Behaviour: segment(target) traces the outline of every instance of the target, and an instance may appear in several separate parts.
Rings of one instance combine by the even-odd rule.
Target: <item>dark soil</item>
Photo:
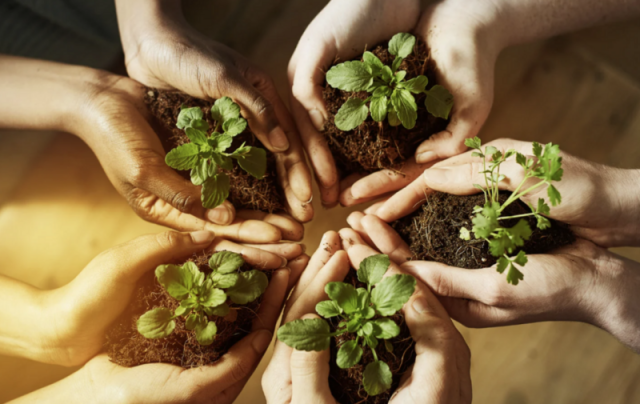
[[[181,92],[161,90],[146,88],[145,103],[155,118],[154,127],[166,152],[174,148],[190,141],[183,130],[176,128],[176,122],[182,105],[189,107],[198,106],[202,108],[205,118],[209,124],[211,133],[215,125],[210,113],[211,108],[215,100],[208,101],[195,98]],[[285,208],[283,192],[277,181],[276,164],[274,155],[267,150],[267,170],[265,176],[259,180],[242,170],[234,160],[234,167],[233,171],[224,171],[229,175],[231,184],[229,200],[237,209],[248,209],[264,211],[271,213]],[[244,142],[248,145],[264,148],[261,142],[248,129],[243,133],[236,136],[230,150],[234,150]],[[186,179],[190,179],[189,171],[179,171]]]
[[[177,318],[174,332],[166,338],[154,339],[147,339],[138,333],[136,323],[139,317],[146,312],[157,307],[164,307],[175,310],[180,303],[168,294],[155,278],[154,271],[150,272],[140,280],[131,304],[113,324],[106,334],[105,349],[111,361],[121,366],[130,367],[150,363],[166,363],[187,368],[191,368],[213,364],[237,342],[249,333],[260,306],[261,297],[246,305],[240,306],[227,302],[231,307],[231,313],[226,317],[211,316],[208,320],[216,322],[218,330],[215,340],[211,345],[203,346],[198,343],[194,331],[190,331],[185,328],[185,319],[181,317]],[[201,271],[207,273],[211,272],[208,263],[210,255],[201,254],[191,258],[199,267]],[[254,269],[245,264],[240,270],[245,271]],[[266,273],[270,279],[272,273]]]
[[[473,239],[466,241],[459,237],[461,227],[472,228],[471,217],[474,206],[484,206],[484,195],[458,196],[436,192],[429,195],[420,209],[410,215],[396,221],[391,224],[409,246],[413,254],[411,259],[435,261],[452,266],[470,269],[489,267],[496,263],[496,258],[491,255],[486,241]],[[525,218],[533,231],[529,240],[525,242],[523,249],[526,253],[533,254],[545,253],[575,241],[575,237],[566,224],[550,219],[551,227],[545,230],[538,230],[535,218]],[[518,200],[505,209],[505,215],[511,216],[531,212],[530,207]],[[516,224],[519,219],[502,220],[504,227],[510,227]],[[502,201],[506,200],[511,193],[505,192],[500,195]]]
[[[346,333],[332,339],[331,346],[330,375],[329,382],[331,391],[336,400],[342,404],[350,404],[359,403],[376,404],[387,403],[399,385],[402,375],[415,361],[416,354],[413,341],[408,327],[405,322],[403,314],[399,312],[390,317],[397,323],[401,330],[400,334],[395,338],[388,340],[393,346],[393,352],[388,352],[385,347],[384,341],[380,340],[376,350],[379,359],[387,363],[393,375],[393,381],[390,389],[376,396],[368,396],[362,385],[363,372],[367,364],[375,360],[369,347],[364,348],[364,352],[360,363],[348,369],[342,369],[337,366],[336,359],[339,347],[345,342],[356,338],[356,334]],[[367,287],[364,283],[358,281],[356,271],[352,269],[343,281],[358,287]],[[337,329],[340,319],[333,318],[330,322],[333,331]]]
[[[418,107],[418,115],[415,127],[409,130],[401,126],[391,127],[386,120],[378,123],[369,116],[365,122],[352,131],[344,132],[337,128],[334,123],[335,115],[346,100],[354,96],[365,99],[370,95],[366,92],[347,92],[332,88],[326,81],[323,95],[329,116],[323,132],[341,175],[345,177],[352,173],[369,173],[387,168],[401,171],[403,162],[414,154],[419,144],[433,134],[442,131],[447,125],[447,120],[434,117],[428,113],[424,105],[425,94],[415,96]],[[407,70],[406,81],[421,74],[429,78],[429,88],[436,84],[433,66],[429,58],[429,52],[424,42],[418,39],[413,53],[403,61],[399,70]],[[370,50],[386,65],[390,65],[395,57],[388,53],[386,41]],[[344,62],[337,60],[334,65]]]

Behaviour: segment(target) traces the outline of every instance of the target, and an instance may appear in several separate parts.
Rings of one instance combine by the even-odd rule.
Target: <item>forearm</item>
[[[168,26],[174,23],[187,24],[182,12],[180,0],[115,0],[119,29],[125,55],[132,55],[136,53],[139,46],[147,39],[153,38],[160,34],[170,34],[173,30]],[[165,18],[170,15],[172,18]]]
[[[607,168],[599,171],[602,177],[599,185],[603,187],[603,192],[607,195],[608,205],[614,214],[615,220],[613,220],[614,225],[610,231],[610,241],[607,246],[640,246],[640,169],[620,169],[607,167]]]
[[[89,393],[93,382],[90,378],[86,377],[85,367],[59,381],[11,401],[7,404],[35,404],[39,403],[64,404],[73,404],[96,403],[95,398]]]

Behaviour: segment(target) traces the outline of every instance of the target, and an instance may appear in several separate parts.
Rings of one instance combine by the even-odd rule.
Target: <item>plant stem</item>
[[[524,217],[533,216],[537,214],[537,212],[531,212],[531,213],[515,215],[512,216],[498,217],[498,220],[505,220],[509,219],[520,218]]]

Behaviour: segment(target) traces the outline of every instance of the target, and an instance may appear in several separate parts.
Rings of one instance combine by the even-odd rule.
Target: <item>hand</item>
[[[262,249],[239,245],[214,237],[213,233],[206,231],[189,233],[168,232],[155,235],[144,236],[106,251],[94,259],[71,283],[58,289],[42,292],[16,281],[0,279],[0,289],[4,298],[14,302],[21,308],[23,301],[25,309],[17,310],[10,308],[0,311],[0,318],[7,326],[2,331],[0,351],[11,355],[26,356],[36,361],[68,366],[83,364],[101,350],[106,330],[127,306],[139,278],[159,265],[186,259],[195,253],[206,249],[216,251],[228,250],[242,254],[246,262],[255,267],[265,269],[275,269],[288,265],[292,272],[292,280],[296,278],[307,263],[300,245],[290,244],[267,245]],[[284,276],[285,290],[288,278]]]
[[[372,46],[382,41],[387,40],[397,33],[411,31],[417,22],[420,6],[418,0],[397,0],[393,2],[364,0],[333,0],[320,12],[304,32],[292,57],[288,67],[289,80],[292,87],[291,108],[319,185],[323,205],[331,207],[337,203],[339,192],[339,180],[334,160],[323,136],[320,132],[328,116],[322,97],[324,73],[336,59],[347,60],[361,53],[366,46]]]
[[[468,348],[438,301],[420,282],[416,293],[402,309],[416,344],[416,363],[405,375],[400,386],[392,398],[391,403],[471,403],[470,356]],[[317,352],[295,351],[277,340],[273,358],[263,376],[263,387],[268,403],[335,403],[329,388],[329,351]],[[343,239],[342,246],[347,249],[347,253],[340,250],[341,241],[335,232],[326,233],[317,252],[313,256],[287,304],[283,323],[310,315],[319,301],[327,299],[323,287],[329,282],[343,280],[351,266],[358,267],[361,260],[377,252],[364,244],[351,230],[341,230],[340,235]],[[397,265],[393,264],[390,273],[398,271]]]
[[[640,298],[637,293],[640,283],[640,264],[621,257],[580,238],[573,244],[556,250],[549,254],[528,255],[529,260],[524,269],[526,273],[525,279],[516,287],[505,282],[494,266],[476,270],[457,268],[430,261],[409,261],[411,254],[407,245],[391,227],[376,216],[354,213],[349,218],[349,223],[374,246],[401,265],[401,269],[424,281],[437,295],[451,317],[469,327],[489,327],[545,321],[581,321],[605,329],[622,342],[640,353],[640,339],[637,332],[640,327]]]
[[[278,174],[292,215],[301,222],[309,221],[313,216],[313,210],[309,202],[312,196],[310,173],[305,161],[303,150],[295,126],[270,77],[239,54],[223,45],[211,40],[194,29],[184,19],[179,2],[140,1],[118,0],[116,2],[127,70],[131,77],[147,86],[166,89],[177,89],[197,98],[208,99],[229,96],[240,105],[242,114],[247,120],[251,129],[266,148],[275,153]]]

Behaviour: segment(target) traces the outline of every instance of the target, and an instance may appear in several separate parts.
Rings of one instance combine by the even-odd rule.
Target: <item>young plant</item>
[[[232,144],[234,137],[246,129],[247,123],[245,119],[240,116],[240,107],[228,97],[224,97],[217,100],[211,109],[211,114],[216,123],[211,135],[207,134],[210,125],[203,118],[203,113],[200,107],[187,108],[183,106],[178,117],[177,127],[184,130],[190,142],[173,149],[166,155],[165,162],[171,167],[177,170],[191,170],[191,182],[195,185],[202,185],[201,198],[204,207],[210,209],[222,204],[229,194],[230,182],[229,177],[220,169],[233,170],[232,159],[236,160],[242,169],[257,179],[261,179],[266,171],[266,151],[260,148],[242,145],[229,154],[228,149]]]
[[[539,230],[550,228],[550,221],[543,215],[549,215],[550,209],[544,199],[539,198],[536,206],[529,204],[531,213],[508,216],[501,215],[508,206],[525,195],[545,185],[550,202],[554,207],[561,203],[561,194],[551,183],[562,180],[563,172],[559,146],[550,143],[543,146],[536,142],[533,143],[533,154],[535,158],[528,158],[524,155],[511,149],[504,154],[492,146],[488,146],[482,151],[479,137],[465,140],[465,145],[476,150],[472,155],[483,159],[484,186],[479,184],[472,184],[483,192],[485,197],[485,207],[474,206],[472,221],[473,226],[470,232],[466,227],[461,228],[460,237],[468,241],[472,232],[476,239],[486,240],[489,244],[489,251],[495,257],[499,257],[497,261],[497,272],[502,273],[507,269],[507,282],[516,285],[525,277],[516,265],[524,266],[528,260],[525,252],[520,250],[515,257],[510,256],[518,247],[522,247],[533,233],[527,222],[521,219],[511,228],[502,227],[501,221],[511,219],[535,216]],[[515,154],[516,161],[525,171],[523,179],[510,196],[502,204],[499,199],[499,183],[506,177],[500,173],[500,166]],[[537,178],[539,181],[523,190],[523,186],[532,178]]]
[[[268,278],[263,272],[255,270],[237,272],[244,262],[241,255],[232,252],[222,251],[212,255],[208,263],[212,271],[208,276],[200,272],[196,264],[190,261],[182,265],[161,265],[156,268],[155,273],[157,280],[171,296],[180,301],[180,304],[173,313],[168,308],[162,307],[152,309],[141,316],[137,322],[137,331],[147,339],[165,338],[175,330],[175,318],[182,317],[186,319],[186,330],[195,330],[197,342],[202,345],[209,345],[213,342],[217,332],[217,327],[215,321],[209,321],[209,316],[226,316],[230,311],[228,300],[236,304],[247,304],[261,296],[268,284]]]
[[[325,318],[341,317],[337,331],[331,332],[329,323],[323,319],[294,320],[279,328],[277,335],[280,340],[294,349],[308,351],[321,351],[329,348],[331,338],[347,333],[355,337],[343,343],[337,354],[337,365],[344,370],[359,363],[363,354],[363,348],[369,347],[375,360],[366,365],[363,376],[363,387],[369,395],[377,395],[389,389],[392,382],[392,374],[388,365],[379,359],[376,350],[380,340],[384,341],[385,349],[392,353],[392,344],[387,340],[399,336],[400,328],[391,318],[409,300],[415,289],[416,279],[409,275],[394,275],[382,279],[390,264],[389,256],[381,254],[369,257],[362,261],[357,272],[359,282],[367,283],[367,288],[356,288],[350,284],[341,282],[331,282],[326,285],[325,291],[331,300],[323,301],[317,304],[316,310],[319,315]]]
[[[335,117],[335,124],[341,131],[349,131],[360,125],[371,114],[373,121],[380,122],[387,118],[390,125],[395,126],[402,125],[409,130],[415,126],[418,108],[413,94],[426,93],[425,105],[429,113],[436,117],[447,119],[453,104],[453,97],[446,88],[436,84],[429,90],[425,90],[429,80],[423,74],[405,81],[406,71],[398,70],[403,60],[413,52],[416,40],[412,34],[400,33],[393,36],[389,43],[388,50],[395,58],[391,66],[384,65],[380,59],[370,52],[364,52],[362,61],[349,61],[333,66],[326,74],[327,81],[332,87],[345,91],[365,91],[372,94],[364,100],[356,97],[349,98],[341,107]]]

